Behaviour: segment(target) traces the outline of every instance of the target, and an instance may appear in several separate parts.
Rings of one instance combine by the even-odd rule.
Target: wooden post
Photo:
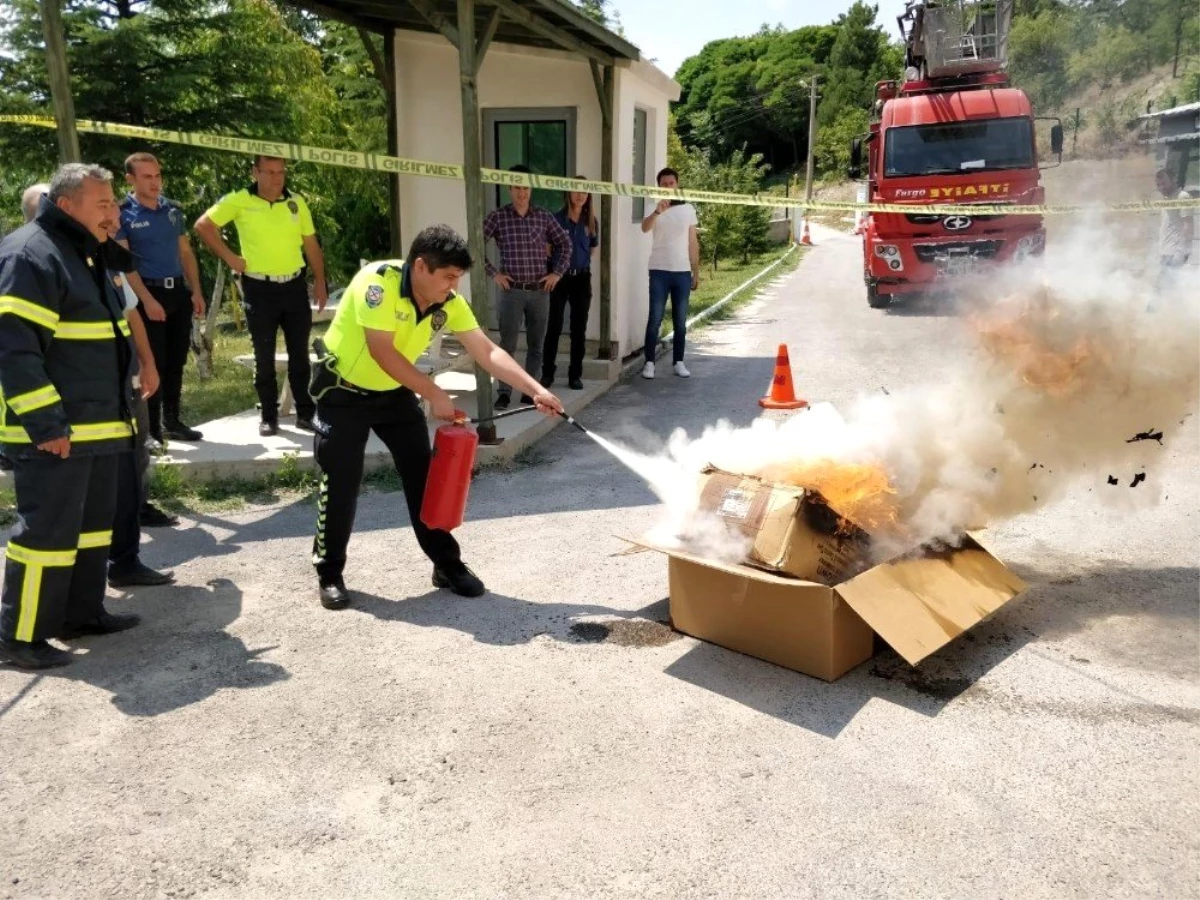
[[[203,380],[212,378],[215,373],[212,357],[216,325],[225,291],[226,266],[219,262],[211,300],[203,321],[197,320],[193,321],[192,348],[196,354],[199,377]]]
[[[39,0],[42,22],[51,97],[57,128],[60,162],[81,162],[81,157],[68,69],[64,31],[61,15],[60,0]]]
[[[486,246],[483,234],[484,196],[481,175],[481,132],[476,77],[475,0],[457,0],[457,29],[460,75],[467,226],[467,235],[473,263],[470,273],[472,307],[481,326],[486,329],[490,320],[488,281],[484,265]],[[486,419],[493,415],[492,381],[490,375],[476,363],[477,416]],[[485,421],[478,429],[481,443],[497,443],[495,424]]]
[[[390,156],[399,156],[398,91],[398,80],[396,68],[396,29],[389,29],[384,35],[384,64],[387,71],[386,76],[390,87],[387,91],[388,114],[387,131],[388,129],[387,151]],[[389,210],[390,250],[393,259],[402,258],[405,252],[403,248],[400,217],[401,213],[400,176],[397,172],[388,176],[389,184]]]
[[[816,129],[816,116],[818,75],[814,72],[810,79],[810,102],[808,147],[806,171],[806,183],[805,200],[806,204],[804,212],[806,219],[810,211],[807,204],[811,203],[813,190]]]
[[[598,358],[602,360],[613,359],[612,336],[612,270],[613,242],[616,231],[614,220],[614,198],[608,193],[601,196],[601,213],[600,217],[601,233],[601,266],[599,312],[599,335]],[[601,181],[613,182],[613,150],[615,66],[604,66],[600,98],[602,113],[602,148]],[[594,76],[597,64],[592,62]]]

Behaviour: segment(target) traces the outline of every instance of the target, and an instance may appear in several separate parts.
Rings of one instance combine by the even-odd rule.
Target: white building
[[[389,152],[403,157],[471,166],[462,112],[473,87],[478,110],[479,165],[500,170],[522,162],[539,174],[652,184],[656,172],[665,165],[669,103],[679,98],[680,86],[640,56],[638,49],[590,20],[566,0],[357,0],[295,0],[315,12],[342,19],[385,35],[395,78],[396,145]],[[602,358],[618,360],[642,348],[647,308],[647,268],[650,240],[639,228],[646,201],[625,197],[612,198],[607,217],[602,212],[601,197],[593,200],[610,251],[599,258],[610,265],[608,335],[604,334],[602,264],[593,265],[594,295],[588,330]],[[400,177],[398,195],[402,245],[425,225],[444,222],[469,235],[468,188],[461,182],[435,178]],[[458,47],[464,21],[475,31],[474,52],[483,49],[481,65]],[[483,211],[508,202],[507,187],[484,187]],[[556,211],[565,203],[558,192],[535,191],[534,202]],[[604,102],[611,90],[611,148],[605,160],[606,127]],[[459,71],[479,65],[474,85],[464,86]],[[495,287],[489,284],[491,323],[495,327]]]

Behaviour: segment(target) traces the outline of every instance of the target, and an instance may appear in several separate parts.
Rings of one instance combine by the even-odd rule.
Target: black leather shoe
[[[203,436],[201,432],[191,428],[178,421],[173,421],[165,424],[164,431],[164,436],[169,439],[190,442],[200,441]]]
[[[115,614],[104,611],[96,620],[86,623],[79,623],[65,626],[60,637],[67,639],[89,636],[112,634],[131,629],[141,623],[141,617],[135,614]]]
[[[461,596],[468,597],[480,597],[487,591],[484,583],[464,564],[459,563],[457,566],[435,567],[432,580],[433,586],[442,589],[448,589]]]
[[[315,433],[316,429],[311,419],[305,418],[297,418],[295,422],[295,427],[299,430],[311,433]]]
[[[509,407],[511,398],[509,394],[499,394],[494,404],[494,408],[502,410]]]
[[[345,587],[343,580],[338,580],[319,585],[319,595],[321,604],[325,609],[335,610],[346,609],[350,604],[350,596]]]
[[[71,654],[54,647],[45,641],[28,642],[0,639],[0,661],[24,669],[34,670],[45,669],[66,665],[71,662]]]
[[[533,397],[527,394],[522,394],[521,399],[521,403],[526,405],[533,404]]]
[[[174,575],[169,572],[159,572],[139,562],[135,568],[127,572],[110,572],[107,579],[109,586],[116,588],[120,587],[143,586],[157,586],[169,584],[175,581]]]
[[[264,421],[260,423],[258,431],[260,436],[264,437],[277,435],[277,423]]]
[[[139,512],[139,524],[143,527],[172,527],[178,524],[179,520],[176,516],[167,513],[150,503],[146,501]]]
[[[568,385],[571,390],[582,390],[584,387],[583,383],[581,379],[576,378],[569,380]]]
[[[539,382],[543,387],[548,389],[552,387],[554,383],[554,374],[544,374],[539,380]]]

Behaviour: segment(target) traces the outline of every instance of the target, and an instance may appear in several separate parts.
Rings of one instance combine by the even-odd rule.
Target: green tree
[[[736,258],[745,262],[753,255],[764,251],[768,246],[769,208],[763,207],[697,203],[701,257],[715,272],[722,259]],[[725,162],[717,162],[704,150],[688,147],[668,136],[668,162],[680,172],[681,183],[696,189],[751,194],[758,193],[769,168],[760,154],[749,154],[743,147],[734,151]]]
[[[366,45],[355,30],[337,23],[327,24],[290,6],[256,0],[68,0],[63,12],[76,112],[80,118],[197,132],[212,132],[366,150],[386,150],[386,100]],[[327,254],[331,280],[342,281],[357,268],[359,256],[379,256],[387,249],[387,181],[382,174],[293,163],[291,183],[309,196]],[[249,179],[249,159],[225,152],[84,133],[80,137],[84,157],[119,171],[124,157],[135,150],[150,150],[162,159],[167,193],[180,202],[192,220],[219,196]],[[0,56],[0,110],[43,111],[49,98],[36,0],[16,0],[0,35],[7,52]],[[46,178],[57,155],[52,129],[0,127],[0,154],[9,170],[0,182],[1,201],[11,209],[21,185]],[[210,273],[215,262],[207,253],[200,256]]]
[[[1009,70],[1014,82],[1024,89],[1037,109],[1044,110],[1056,108],[1065,97],[1070,85],[1066,67],[1071,53],[1070,16],[1057,12],[1042,12],[1035,16],[1019,17],[1014,20],[1010,37],[1010,58]]]
[[[619,34],[623,34],[623,29],[618,11],[614,8],[612,0],[574,0],[575,4],[589,17],[598,23]]]

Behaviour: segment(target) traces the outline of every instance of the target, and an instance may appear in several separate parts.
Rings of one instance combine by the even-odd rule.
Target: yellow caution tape
[[[619,196],[682,200],[692,202],[855,213],[860,211],[930,215],[968,214],[978,216],[1023,215],[1060,215],[1087,212],[1139,212],[1200,207],[1200,199],[1159,200],[1105,205],[1071,206],[988,204],[865,203],[833,201],[812,201],[761,194],[752,195],[588,180],[481,168],[481,179],[485,185],[512,185],[560,191],[575,191]],[[397,157],[384,154],[315,147],[288,142],[141,127],[114,123],[79,120],[75,124],[78,131],[134,138],[253,155],[259,154],[307,162],[388,173],[465,181],[463,165]],[[56,128],[55,120],[42,115],[9,115],[0,115],[0,123]]]

